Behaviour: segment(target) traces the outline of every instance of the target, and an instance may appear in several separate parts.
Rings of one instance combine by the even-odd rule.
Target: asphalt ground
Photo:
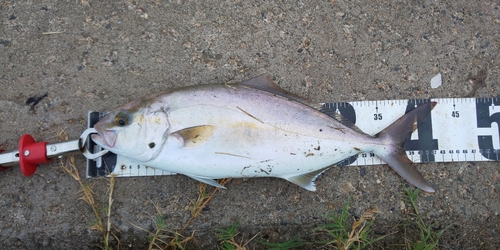
[[[500,4],[494,0],[474,1],[214,1],[5,1],[0,1],[0,147],[6,150],[16,149],[20,135],[30,133],[39,141],[58,142],[57,133],[63,130],[74,140],[86,129],[87,110],[102,111],[111,110],[133,99],[173,87],[200,84],[238,82],[269,71],[284,89],[317,102],[399,99],[441,97],[499,97]],[[409,218],[409,206],[403,202],[403,185],[407,183],[385,165],[360,167],[337,167],[327,171],[316,180],[317,192],[310,192],[283,180],[266,178],[233,180],[227,184],[228,189],[218,192],[199,216],[186,229],[185,235],[195,234],[189,248],[217,249],[216,230],[239,222],[241,240],[247,240],[259,233],[247,248],[264,248],[257,241],[277,242],[295,238],[312,239],[316,237],[312,229],[325,223],[324,213],[340,211],[351,196],[350,219],[359,218],[370,206],[380,210],[373,225],[375,236],[390,234],[374,248],[402,248],[406,238],[415,237],[416,231],[406,231],[400,225]],[[16,167],[0,173],[0,245],[2,249],[93,249],[103,245],[101,233],[90,228],[96,220],[93,211],[83,200],[80,185],[56,163],[41,166],[33,177],[24,177]],[[497,249],[500,245],[500,186],[498,162],[457,162],[440,164],[419,164],[420,170],[436,190],[435,194],[420,194],[418,204],[425,219],[437,231],[451,225],[438,241],[441,249]],[[180,229],[191,217],[189,208],[198,195],[198,182],[183,176],[123,178],[116,180],[111,211],[111,220],[122,249],[146,249],[149,235],[141,229],[154,230],[155,204],[171,229]],[[83,184],[92,187],[101,208],[107,203],[108,178],[83,179]],[[442,87],[431,89],[430,81],[439,72],[443,77]],[[84,157],[76,156],[76,163],[82,176],[85,171]]]

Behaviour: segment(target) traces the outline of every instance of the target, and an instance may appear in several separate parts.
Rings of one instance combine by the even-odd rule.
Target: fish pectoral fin
[[[325,171],[331,167],[326,167],[321,169],[306,173],[285,178],[287,180],[306,189],[310,191],[316,191],[315,183],[314,182],[318,176],[322,174]]]
[[[205,183],[212,186],[223,189],[225,189],[227,188],[219,184],[216,180],[202,177],[190,175],[185,175],[196,180],[200,182]]]
[[[177,135],[183,139],[184,147],[193,147],[198,146],[206,142],[214,133],[216,129],[215,126],[209,125],[202,125],[200,126],[196,126],[183,129],[172,133],[173,135]]]

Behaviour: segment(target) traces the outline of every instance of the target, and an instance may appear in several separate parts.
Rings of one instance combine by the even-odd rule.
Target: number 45
[[[459,118],[459,111],[453,111],[452,113],[452,117],[457,118]]]

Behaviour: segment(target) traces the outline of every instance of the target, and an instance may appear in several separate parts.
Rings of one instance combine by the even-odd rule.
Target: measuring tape
[[[498,161],[500,157],[500,98],[448,98],[426,99],[398,100],[366,101],[331,103],[323,103],[324,106],[337,112],[354,123],[363,131],[368,134],[374,135],[383,130],[410,110],[427,102],[434,101],[438,103],[431,113],[422,121],[418,121],[419,127],[404,144],[409,159],[416,163],[427,162],[487,161]],[[152,168],[135,163],[122,156],[110,153],[94,160],[87,159],[87,178],[114,174],[121,177],[167,175],[173,175],[173,173]],[[335,165],[344,166],[357,166],[386,164],[373,154],[367,153],[359,153]],[[103,112],[88,112],[88,127],[90,128],[102,118]],[[90,149],[94,148],[94,153],[103,150],[90,140],[86,146]]]

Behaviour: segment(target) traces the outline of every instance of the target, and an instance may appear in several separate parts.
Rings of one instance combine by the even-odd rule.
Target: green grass
[[[235,237],[239,234],[238,230],[239,224],[240,223],[236,222],[230,228],[226,229],[217,229],[217,233],[218,232],[216,236],[220,242],[220,249],[225,250],[247,250],[246,245],[252,241],[258,234],[255,235],[245,243],[244,244],[242,239],[239,243],[236,241]]]
[[[268,250],[286,250],[293,249],[295,248],[304,246],[310,244],[307,242],[303,241],[300,239],[293,239],[285,242],[277,243],[259,242],[262,244],[266,246]]]
[[[373,222],[375,215],[378,211],[375,209],[369,209],[357,220],[350,223],[349,210],[351,198],[349,197],[347,201],[344,205],[340,213],[330,213],[325,216],[330,222],[317,228],[316,231],[326,235],[326,240],[314,242],[306,242],[296,239],[280,243],[268,243],[260,242],[270,249],[290,249],[307,245],[315,245],[322,249],[340,249],[344,250],[353,249],[361,249],[370,248],[372,244],[383,239],[387,235],[376,238],[371,237]],[[410,220],[403,224],[403,231],[411,231],[417,237],[413,239],[405,238],[404,249],[421,250],[425,250],[438,249],[439,239],[442,235],[451,225],[446,226],[443,230],[434,230],[436,223],[426,224],[424,217],[419,211],[419,207],[417,201],[420,191],[419,189],[411,189],[404,186],[404,192],[403,199],[409,206],[411,210],[409,214]]]
[[[319,227],[315,230],[326,234],[329,239],[319,242],[315,242],[315,244],[319,244],[330,249],[362,249],[384,238],[385,236],[374,238],[371,235],[372,231],[371,229],[375,215],[378,211],[374,208],[369,209],[362,215],[360,219],[355,221],[351,224],[349,221],[349,214],[348,212],[351,198],[349,197],[342,210],[339,215],[332,213],[325,216],[331,223]]]
[[[406,240],[406,248],[416,250],[423,250],[438,249],[439,239],[445,231],[454,224],[451,224],[440,230],[435,230],[432,228],[436,225],[435,223],[429,224],[425,223],[424,219],[422,214],[420,214],[418,204],[417,206],[417,201],[420,190],[416,188],[412,189],[403,186],[404,191],[405,195],[404,197],[404,201],[409,204],[412,210],[409,214],[413,221],[408,224],[417,226],[419,233],[419,238],[416,240]]]
[[[235,222],[230,228],[226,229],[217,229],[218,233],[216,236],[221,243],[220,244],[220,248],[223,250],[231,250],[238,249],[240,246],[238,244],[234,244],[236,243],[234,238],[238,233],[239,222]]]
[[[247,250],[246,245],[252,241],[258,234],[254,236],[244,244],[243,241],[237,242],[235,238],[239,233],[238,231],[239,223],[237,222],[227,229],[217,229],[217,233],[216,237],[220,242],[220,249],[225,250]],[[265,246],[269,250],[286,250],[307,245],[308,243],[303,241],[299,239],[293,239],[285,242],[273,243],[258,241],[257,242]]]
[[[368,209],[359,219],[355,220],[349,216],[349,209],[351,202],[350,196],[339,213],[334,212],[324,215],[329,222],[316,228],[311,235],[320,233],[325,239],[321,241],[308,242],[300,239],[293,239],[283,242],[266,242],[256,241],[267,250],[285,250],[297,248],[303,249],[305,245],[309,248],[330,249],[339,249],[346,250],[372,248],[372,244],[383,239],[386,235],[376,238],[372,237],[372,228],[375,216],[379,212],[374,208]],[[154,220],[155,230],[149,233],[149,249],[186,249],[187,243],[194,238],[194,232],[189,236],[183,236],[182,232],[193,219],[199,216],[202,210],[213,197],[218,189],[216,189],[211,193],[207,192],[205,184],[200,184],[198,198],[191,205],[191,220],[180,230],[171,230],[161,213],[159,207],[155,205],[158,213]],[[404,186],[403,200],[408,204],[410,220],[403,224],[403,230],[413,232],[413,239],[405,238],[404,249],[423,250],[438,249],[439,239],[450,225],[440,230],[434,230],[435,223],[427,224],[424,219],[424,215],[420,213],[418,203],[419,189],[411,189]],[[237,222],[226,229],[217,229],[216,237],[219,242],[218,248],[224,250],[248,250],[247,246],[258,234],[244,243],[239,235],[239,223]],[[101,218],[97,228],[101,227],[106,240],[109,238],[108,230],[103,229],[104,225]],[[108,242],[104,241],[104,249],[109,249]],[[113,202],[110,197],[110,204]]]

